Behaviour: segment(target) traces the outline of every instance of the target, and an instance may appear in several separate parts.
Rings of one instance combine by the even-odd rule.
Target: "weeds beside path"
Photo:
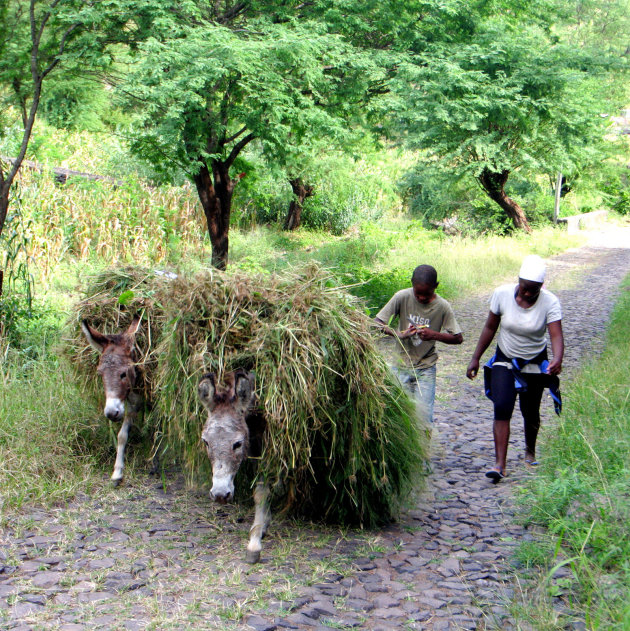
[[[463,374],[487,312],[487,294],[453,302],[466,340],[462,348],[443,347],[439,370],[435,449],[426,492],[399,522],[379,532],[344,531],[288,522],[273,523],[263,550],[263,564],[251,567],[242,563],[250,513],[237,507],[217,507],[203,494],[186,491],[177,477],[160,481],[139,477],[98,497],[81,496],[68,505],[50,511],[34,510],[14,521],[0,536],[0,629],[15,629],[253,629],[453,629],[511,628],[507,602],[519,586],[509,583],[509,563],[519,542],[534,536],[514,521],[513,491],[531,474],[521,459],[524,440],[515,415],[507,479],[494,486],[482,475],[492,458],[491,405],[482,395],[480,381],[469,382]],[[619,283],[630,268],[630,248],[604,248],[595,243],[552,259],[548,285],[562,300],[567,348],[565,364],[568,375],[599,349]],[[584,629],[582,621],[558,598],[555,611],[567,628]],[[545,404],[543,425],[553,423],[550,405]]]

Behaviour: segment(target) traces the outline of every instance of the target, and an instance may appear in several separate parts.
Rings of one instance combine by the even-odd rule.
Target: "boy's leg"
[[[415,380],[410,385],[415,386],[414,395],[419,415],[423,420],[429,424],[433,424],[433,417],[436,382],[436,366],[434,365],[428,368],[415,370]]]

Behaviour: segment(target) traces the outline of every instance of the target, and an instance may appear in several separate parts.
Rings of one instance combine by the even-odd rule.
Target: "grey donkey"
[[[123,478],[124,454],[130,428],[145,404],[142,388],[142,381],[136,366],[137,361],[135,343],[135,337],[140,325],[141,317],[135,314],[130,325],[123,333],[108,335],[102,334],[90,326],[86,320],[82,321],[81,328],[90,345],[101,354],[97,370],[102,378],[106,397],[104,413],[107,418],[113,421],[123,421],[117,437],[117,454],[113,473],[111,479],[116,486],[120,484]]]
[[[209,373],[203,376],[198,386],[198,392],[201,402],[209,413],[202,432],[202,438],[212,465],[212,487],[210,493],[212,499],[220,503],[226,503],[234,497],[234,478],[242,462],[249,456],[260,457],[265,423],[263,417],[256,413],[255,375],[242,370],[238,370],[226,374],[222,385],[217,385],[215,373]],[[255,563],[259,561],[262,547],[261,541],[270,523],[269,490],[265,482],[259,481],[254,491],[255,517],[251,530],[246,556],[247,563]]]

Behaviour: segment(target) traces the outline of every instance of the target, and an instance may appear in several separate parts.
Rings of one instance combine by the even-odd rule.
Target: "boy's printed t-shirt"
[[[438,295],[428,304],[422,304],[415,298],[412,287],[397,292],[375,317],[389,325],[391,319],[395,316],[399,317],[398,330],[402,332],[408,328],[412,322],[418,326],[427,325],[431,329],[439,332],[443,330],[454,335],[462,332],[455,318],[453,310],[447,301]],[[408,366],[422,369],[430,367],[436,364],[438,357],[435,347],[435,340],[424,341],[417,334],[409,338],[399,341],[403,344],[402,358]]]
[[[490,301],[490,310],[501,318],[500,326],[497,341],[499,348],[510,358],[521,358],[527,360],[533,359],[544,349],[547,343],[545,335],[547,324],[563,319],[559,300],[554,294],[542,288],[537,301],[531,306],[525,309],[517,304],[515,296],[519,285],[510,284],[501,286],[494,291]]]

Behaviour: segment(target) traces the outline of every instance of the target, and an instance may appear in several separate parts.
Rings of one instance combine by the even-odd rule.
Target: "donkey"
[[[213,475],[210,495],[212,499],[220,503],[226,503],[234,497],[234,478],[241,464],[248,456],[259,457],[262,451],[262,442],[265,425],[263,417],[256,413],[255,375],[240,369],[226,374],[223,386],[217,386],[215,374],[209,373],[203,376],[198,386],[199,398],[209,413],[201,435],[211,462]],[[250,538],[246,555],[246,561],[253,564],[259,561],[262,547],[261,543],[270,522],[269,490],[265,482],[259,481],[254,491],[255,513],[254,522],[250,530]]]
[[[139,315],[135,315],[126,331],[119,334],[105,335],[92,328],[85,319],[81,322],[81,328],[90,345],[101,354],[97,371],[102,377],[106,398],[104,413],[106,417],[112,421],[123,421],[117,437],[117,454],[113,473],[111,479],[116,487],[123,480],[124,454],[130,428],[144,404],[141,381],[136,368],[136,359],[135,338],[141,319]]]

